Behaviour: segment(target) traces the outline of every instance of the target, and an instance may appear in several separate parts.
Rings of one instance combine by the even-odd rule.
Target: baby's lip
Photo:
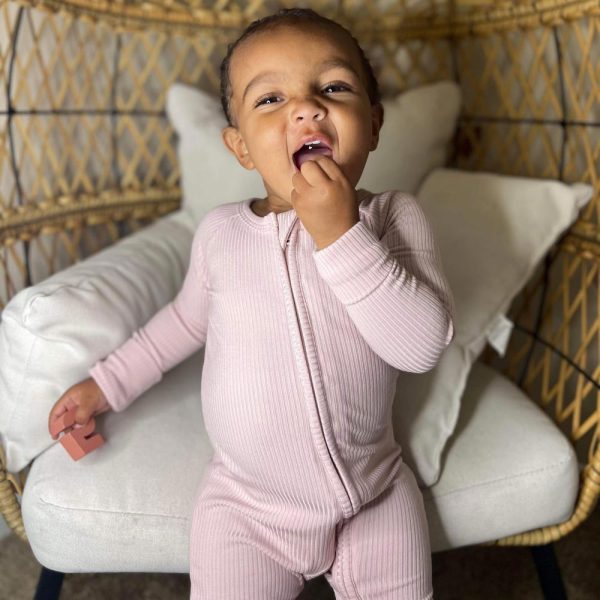
[[[298,142],[291,156],[291,161],[295,169],[295,170],[299,170],[296,164],[295,156],[297,152],[303,148],[307,143],[312,142],[317,142],[320,148],[324,148],[330,150],[333,156],[333,145],[329,137],[324,134],[320,133],[310,133],[303,136]]]
[[[332,143],[328,136],[324,134],[317,132],[313,132],[305,135],[299,140],[292,154],[294,154],[304,146],[308,142],[312,141],[316,141],[330,149],[332,149]]]

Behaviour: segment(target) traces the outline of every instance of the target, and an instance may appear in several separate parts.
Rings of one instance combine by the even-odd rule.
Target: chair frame
[[[597,1],[554,0],[505,2],[458,0],[441,5],[432,0],[425,9],[412,10],[407,0],[398,0],[397,6],[378,13],[373,6],[344,10],[342,1],[314,0],[313,7],[349,26],[367,50],[372,49],[375,68],[384,74],[381,91],[390,93],[442,78],[453,78],[463,89],[465,105],[453,143],[449,167],[592,183],[595,195],[578,220],[556,244],[509,309],[515,326],[505,357],[498,357],[488,346],[481,359],[511,379],[557,423],[584,460],[576,509],[566,522],[490,541],[495,545],[532,545],[541,564],[548,561],[548,546],[578,527],[592,513],[600,494],[600,369],[597,363],[600,316],[591,299],[598,296],[600,261],[600,187],[597,160],[600,144],[589,98],[598,97],[600,81],[585,77],[587,65],[576,56],[592,56],[593,33],[600,28],[600,7]],[[61,264],[53,250],[46,276],[95,252],[181,206],[181,197],[173,131],[165,125],[164,92],[174,76],[187,77],[180,63],[176,74],[160,72],[156,56],[150,74],[158,75],[160,91],[149,101],[143,94],[148,81],[134,66],[136,53],[150,54],[151,40],[159,41],[166,54],[173,53],[170,42],[187,43],[206,64],[188,78],[189,82],[217,89],[215,59],[206,48],[223,48],[245,24],[267,12],[261,1],[245,12],[233,9],[200,9],[192,2],[121,2],[0,0],[0,19],[12,38],[6,49],[0,48],[0,78],[6,85],[5,110],[0,103],[0,130],[5,127],[4,155],[0,152],[0,174],[4,165],[13,178],[7,193],[0,176],[0,262],[8,286],[0,310],[18,290],[36,283],[28,258],[35,245],[49,239],[62,243],[69,257]],[[74,109],[64,104],[66,95],[55,94],[48,108],[27,96],[18,80],[33,63],[19,61],[22,48],[26,29],[34,47],[52,29],[58,49],[74,37],[81,21],[99,42],[111,45],[111,60],[101,64],[110,90],[107,108],[95,111],[85,99],[74,98]],[[45,131],[21,125],[27,120],[82,118],[106,120],[112,151],[106,162],[106,175],[88,177],[91,166],[79,163],[74,170],[61,163],[49,177],[43,165],[31,174],[25,167]],[[27,473],[10,474],[0,446],[0,510],[15,534],[27,541],[19,503]],[[139,151],[153,137],[166,169]],[[398,47],[414,62],[408,72],[391,62]],[[119,81],[130,78],[133,102],[118,93]],[[43,64],[43,84],[52,90],[52,65]],[[84,153],[95,149],[94,128],[82,122],[90,135]],[[567,331],[577,331],[581,341],[573,348]],[[534,53],[532,65],[522,65],[520,54]],[[436,57],[431,71],[425,66],[424,53]],[[74,152],[71,162],[75,164],[79,152],[72,129]],[[157,121],[154,130],[138,124]],[[544,89],[542,101],[535,97],[536,89]],[[11,280],[16,269],[21,280]],[[492,98],[484,106],[481,96]],[[87,41],[80,39],[81,53]]]

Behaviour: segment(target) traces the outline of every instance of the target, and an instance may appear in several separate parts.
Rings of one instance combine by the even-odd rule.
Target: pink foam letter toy
[[[61,432],[66,432],[60,437],[60,442],[74,460],[78,460],[99,447],[104,444],[104,440],[100,434],[95,433],[95,419],[91,417],[85,425],[81,426],[75,424],[75,419],[76,407],[74,407],[53,421],[51,425],[51,432],[54,436]]]

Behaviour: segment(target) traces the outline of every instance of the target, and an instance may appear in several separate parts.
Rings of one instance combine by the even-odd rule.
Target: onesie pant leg
[[[336,556],[330,570],[324,575],[335,592],[336,600],[427,600],[433,598],[430,541],[422,494],[412,472],[404,462],[397,476],[388,489],[371,502],[363,506],[356,515],[339,523]]]
[[[299,574],[286,569],[278,562],[269,556],[268,546],[260,543],[253,534],[251,520],[232,507],[221,505],[207,505],[200,503],[194,510],[190,540],[190,560],[191,600],[295,600],[304,587],[304,578]]]

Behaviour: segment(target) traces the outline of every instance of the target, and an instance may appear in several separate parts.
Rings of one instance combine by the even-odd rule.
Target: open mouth
[[[308,160],[313,160],[318,155],[326,155],[331,157],[333,153],[332,149],[322,141],[318,140],[313,140],[305,143],[293,154],[293,161],[297,169],[300,170],[301,165]]]

